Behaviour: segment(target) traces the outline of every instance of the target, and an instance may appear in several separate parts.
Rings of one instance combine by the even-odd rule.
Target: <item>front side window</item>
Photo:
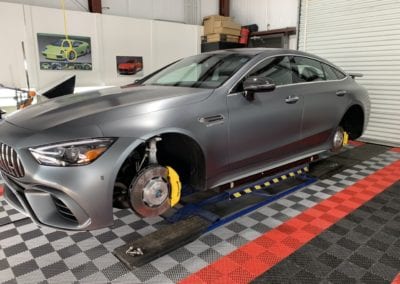
[[[313,59],[303,57],[299,57],[295,56],[293,59],[293,79],[294,83],[313,82],[318,81],[322,81],[326,80],[325,73],[322,66],[321,62]]]
[[[273,83],[277,85],[286,85],[292,83],[292,73],[290,65],[290,59],[286,56],[278,56],[280,57],[275,57],[267,59],[253,70],[249,75],[250,76],[264,77]]]
[[[175,63],[164,69],[142,82],[142,84],[147,85],[176,86],[199,88],[216,88],[220,86],[232,76],[247,62],[251,59],[251,56],[246,54],[222,53],[218,53],[214,54],[203,54],[186,58]]]

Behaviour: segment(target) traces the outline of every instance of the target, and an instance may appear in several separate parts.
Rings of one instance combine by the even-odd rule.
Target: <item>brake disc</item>
[[[336,152],[340,151],[343,146],[345,133],[342,127],[338,127],[333,137],[332,142],[332,146],[331,150],[332,152]]]
[[[160,166],[151,166],[139,172],[137,176],[131,184],[129,188],[131,207],[139,214],[144,217],[152,217],[160,215],[170,209],[170,186],[168,180],[168,172],[167,168]]]

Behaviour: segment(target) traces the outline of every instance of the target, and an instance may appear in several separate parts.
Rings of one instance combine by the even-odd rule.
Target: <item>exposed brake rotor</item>
[[[168,179],[168,172],[167,168],[160,166],[151,166],[140,171],[130,186],[129,190],[131,206],[137,213],[144,217],[152,217],[160,215],[167,211],[171,207],[169,198],[170,194],[170,187]]]
[[[331,152],[338,152],[343,146],[345,137],[345,133],[342,127],[338,127],[333,137],[332,144]]]

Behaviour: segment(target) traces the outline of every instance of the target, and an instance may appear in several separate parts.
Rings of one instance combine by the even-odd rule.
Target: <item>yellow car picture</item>
[[[75,52],[67,52],[70,48],[69,42],[64,39],[58,39],[58,40],[46,46],[42,52],[42,54],[46,59],[55,60],[73,60],[80,56],[82,56],[90,53],[90,46],[88,42],[77,40],[70,40],[72,48]]]

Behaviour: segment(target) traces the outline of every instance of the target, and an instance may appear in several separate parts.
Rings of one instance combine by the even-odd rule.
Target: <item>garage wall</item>
[[[357,72],[365,75],[361,78],[357,78],[357,81],[368,89],[371,102],[371,113],[369,123],[363,138],[365,140],[389,145],[400,146],[400,1],[394,0],[383,0],[377,1],[355,0],[350,1],[344,0],[333,1],[327,0],[312,1],[308,0],[302,0],[299,48],[326,58],[341,67],[348,72]]]
[[[94,14],[75,11],[67,11],[67,18],[68,32],[70,35],[87,36],[91,38],[91,50],[93,71],[61,71],[40,70],[39,63],[39,53],[37,39],[37,33],[64,34],[64,26],[62,10],[45,8],[32,6],[23,5],[24,9],[26,26],[26,41],[28,64],[29,70],[36,88],[41,89],[50,83],[75,73],[77,74],[77,86],[84,86],[103,85],[102,75],[101,74],[102,68],[100,58],[101,47],[100,45],[97,26],[98,16]]]
[[[1,3],[0,10],[0,36],[1,40],[0,53],[0,83],[9,86],[18,86],[25,87],[26,83],[23,56],[21,44],[25,36],[25,28],[23,20],[24,16],[23,7],[20,5],[16,5],[5,3]]]
[[[62,78],[73,74],[77,74],[77,86],[120,85],[130,83],[136,79],[153,71],[161,66],[183,57],[200,53],[200,38],[202,27],[200,26],[115,16],[97,14],[75,11],[67,11],[68,32],[70,35],[87,36],[91,38],[93,71],[70,70],[60,71],[40,70],[39,63],[39,53],[37,39],[37,33],[64,34],[63,14],[62,10],[0,2],[0,37],[6,39],[0,47],[0,57],[2,63],[0,67],[0,83],[21,87],[26,86],[24,67],[21,47],[21,41],[25,42],[27,54],[27,63],[32,86],[39,90],[51,83]],[[143,56],[144,64],[144,72],[135,76],[121,76],[117,74],[116,63],[116,56]],[[1,28],[13,26],[13,29]]]
[[[230,13],[233,18],[239,23],[243,25],[256,24],[258,25],[260,31],[291,27],[296,27],[298,20],[298,10],[299,0],[231,0]],[[291,35],[289,41],[289,48],[293,49],[297,48],[297,35]]]
[[[155,70],[172,62],[181,58],[200,53],[200,42],[202,30],[202,26],[190,25],[185,25],[174,23],[163,22],[157,21],[153,21],[152,28],[152,69]]]
[[[135,0],[102,0],[103,14],[144,19],[154,19],[201,25],[201,21],[204,16],[218,14],[219,4],[219,0]],[[51,8],[60,8],[60,0],[0,0],[0,2],[8,2]],[[88,12],[88,0],[65,0],[65,5],[67,10],[71,10]],[[187,11],[188,8],[192,11]]]
[[[0,2],[7,2],[11,3],[28,5],[45,7],[50,8],[60,8],[60,0],[0,0]],[[88,11],[88,1],[86,0],[65,0],[65,5],[66,9],[70,10],[81,11]]]
[[[104,83],[107,85],[119,85],[129,83],[135,79],[131,76],[126,76],[118,75],[116,64],[116,56],[143,56],[143,60],[144,68],[143,73],[147,74],[152,71],[151,46],[151,36],[152,22],[148,20],[134,19],[132,18],[103,15],[99,21],[102,39],[101,38],[102,52],[102,60]]]
[[[173,21],[184,22],[184,0],[145,0],[147,1],[139,0],[102,0],[103,13],[106,14],[131,17],[149,19],[157,19]]]

